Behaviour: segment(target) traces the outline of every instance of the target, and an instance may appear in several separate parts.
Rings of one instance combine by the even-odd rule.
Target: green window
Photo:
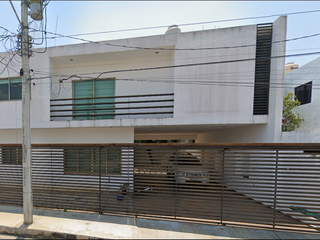
[[[114,107],[115,83],[115,79],[106,79],[104,80],[97,80],[75,81],[73,83],[74,99],[74,120],[82,120],[105,119],[114,119]],[[97,98],[99,97],[110,97],[108,98]]]
[[[106,174],[121,174],[121,149],[79,149],[73,148],[75,149],[69,148],[71,149],[64,149],[64,169],[66,174],[98,174],[101,170],[101,173]],[[101,165],[99,164],[101,160]]]
[[[2,155],[2,164],[23,165],[22,164],[22,149],[20,148],[2,148],[1,157]]]
[[[0,80],[0,100],[21,100],[22,98],[22,85],[21,78],[14,78],[10,79],[6,79]]]

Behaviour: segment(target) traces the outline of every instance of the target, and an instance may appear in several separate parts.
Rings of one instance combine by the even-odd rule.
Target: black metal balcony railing
[[[80,98],[50,99],[51,105],[50,114],[51,120],[87,120],[110,119],[141,118],[169,118],[173,116],[173,111],[174,93],[166,93],[164,94],[132,95],[122,96],[102,97]]]

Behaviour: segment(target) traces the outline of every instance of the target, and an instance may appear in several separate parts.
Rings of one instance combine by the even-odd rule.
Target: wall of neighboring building
[[[317,129],[305,130],[301,131],[285,132],[282,133],[282,142],[285,143],[319,143],[320,141],[320,130],[318,127]]]
[[[31,85],[31,123],[32,127],[46,126],[50,120],[50,108],[47,106],[50,106],[50,78],[45,77],[50,75],[50,65],[47,52],[42,54],[37,54],[38,59],[30,58],[30,69],[36,71],[40,69],[49,73],[43,75],[36,72],[30,72],[33,79]],[[9,101],[0,101],[0,107],[3,114],[0,114],[0,129],[13,129],[22,127],[22,100],[11,100]],[[19,65],[15,65],[7,70],[2,74],[1,79],[20,77],[19,73],[21,66]],[[6,55],[3,52],[1,55],[2,56]]]
[[[317,86],[320,82],[320,76],[318,70],[320,66],[320,58],[318,58],[303,66],[290,73],[285,76],[285,83],[289,86],[285,89],[285,93],[290,92],[295,93],[295,88],[302,85],[312,81],[311,102],[300,106],[295,110],[304,120],[301,125],[296,131],[303,131],[319,129],[320,128],[319,123],[320,114],[319,110],[320,102],[320,97],[319,90]]]

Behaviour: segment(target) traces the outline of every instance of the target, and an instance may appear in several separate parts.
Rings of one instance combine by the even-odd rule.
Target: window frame
[[[1,148],[1,163],[5,165],[22,165],[22,148],[16,147]],[[6,153],[4,152],[9,151]]]
[[[101,174],[108,175],[122,175],[122,148],[112,148],[108,149],[104,148],[63,148],[63,156],[64,174],[73,175],[100,175],[100,158],[101,160]],[[118,160],[117,164],[119,169],[120,170],[115,172],[108,169],[108,165],[113,165],[112,162],[114,157],[110,156],[111,153],[108,153],[113,150],[119,151],[116,156]],[[90,156],[89,162],[79,155],[87,155],[83,152],[90,150],[88,156]],[[71,164],[76,165],[76,171],[69,170],[68,168],[73,168],[66,165]],[[76,157],[73,156],[66,152],[69,151],[76,151]],[[89,167],[90,171],[86,171],[80,170],[87,168],[85,167]],[[72,160],[69,162],[68,164],[68,160]],[[98,160],[97,158],[98,155]]]
[[[0,86],[2,81],[8,81],[8,98],[6,99],[1,99],[0,97],[0,102],[5,101],[18,101],[22,100],[22,78],[20,77],[12,77],[14,78],[10,78],[0,79]],[[16,83],[20,84],[21,90],[21,94],[20,98],[11,99],[11,84],[13,84]],[[16,80],[20,80],[17,82],[12,82]]]
[[[294,92],[295,95],[297,100],[300,102],[300,106],[303,105],[307,104],[312,102],[312,81],[309,82],[304,84],[303,84],[299,86],[295,87]],[[303,96],[303,98],[299,98],[300,94],[298,94],[298,92],[302,92]]]
[[[75,97],[75,83],[80,82],[92,81],[92,95],[92,110],[86,110],[89,111],[93,111],[92,116],[87,116],[86,118],[88,119],[77,119],[77,117],[74,113],[75,106],[74,105],[72,109],[73,115],[72,120],[100,120],[100,119],[104,120],[111,119],[115,119],[115,109],[113,110],[113,114],[114,113],[112,118],[96,118],[101,116],[95,116],[95,110],[99,111],[99,109],[95,109],[95,97],[96,93],[95,88],[95,82],[98,81],[114,80],[114,96],[112,97],[115,97],[116,89],[116,78],[114,77],[110,77],[112,78],[94,79],[77,80],[73,80],[72,83],[72,99],[73,99],[72,103],[75,104],[77,100]],[[91,105],[87,105],[90,106],[91,106]],[[110,110],[105,110],[108,111]]]

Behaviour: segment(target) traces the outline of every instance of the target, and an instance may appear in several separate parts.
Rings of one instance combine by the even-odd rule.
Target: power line
[[[178,79],[172,78],[174,79],[160,79],[160,81],[157,77],[156,79],[152,78],[118,78],[115,80],[120,81],[139,81],[144,82],[165,83],[169,83],[190,84],[199,84],[203,83],[215,85],[226,85],[230,84],[241,85],[260,85],[271,86],[269,85],[282,86],[284,87],[289,86],[296,86],[296,84],[294,83],[277,82],[263,83],[256,83],[253,81],[238,81],[226,80],[220,81],[222,80],[203,79],[201,78],[196,80],[192,79],[181,79],[183,78]],[[313,86],[319,86],[320,88],[320,84],[314,83]]]
[[[6,69],[10,69],[15,72],[19,75],[20,72],[9,66],[13,66],[16,62],[20,63],[18,58],[17,57],[21,51],[20,46],[25,43],[22,41],[21,34],[22,32],[21,25],[20,23],[17,33],[14,33],[9,30],[5,28],[0,26],[0,29],[4,30],[4,32],[0,37],[0,43],[1,41],[4,48],[8,55],[4,55],[0,60],[0,64],[4,65],[4,67],[0,72],[0,76],[4,73]],[[45,33],[46,29],[46,20],[44,27],[41,21],[41,24],[42,32]],[[42,33],[42,41],[41,43],[32,43],[35,45],[42,45],[42,42],[43,43],[45,38]],[[42,11],[45,9],[46,11],[46,6],[48,5],[50,1],[46,1],[46,3],[44,3]],[[30,26],[30,24],[34,22],[34,20],[27,25]],[[46,13],[45,15],[45,20],[46,18]],[[45,45],[45,49],[46,51],[46,47]]]
[[[292,86],[296,86],[296,84],[292,83],[281,83],[277,82],[263,83],[256,83],[252,81],[250,82],[246,82],[242,81],[238,82],[232,81],[218,81],[206,80],[198,79],[198,81],[183,81],[174,79],[172,80],[163,80],[159,82],[158,80],[148,79],[127,78],[117,78],[117,80],[121,81],[133,81],[146,82],[167,83],[187,84],[202,85],[208,85],[229,86],[236,86],[253,87],[258,85],[263,86],[268,86],[272,88],[286,88]],[[316,89],[320,89],[320,84],[313,84],[312,89]],[[313,87],[318,86],[318,88]]]
[[[210,55],[195,57],[187,57],[175,58],[175,61],[186,60],[204,59],[205,60],[209,59],[225,57],[229,57],[233,56],[235,57],[242,56],[246,56],[249,54],[247,53],[244,53],[240,54],[224,54],[214,55]],[[163,59],[151,60],[148,59],[147,63],[155,63],[168,62],[168,59],[165,59],[161,58]],[[81,67],[85,67],[96,66],[94,67],[101,66],[105,66],[105,63],[98,64],[96,63],[91,63],[93,64],[89,64],[81,65]],[[74,66],[69,66],[63,65],[65,66],[59,66],[59,69],[68,69],[76,67]],[[108,62],[108,66],[117,65],[119,65],[119,63],[113,62],[109,63]],[[54,69],[56,68],[49,67],[47,68],[40,68],[42,69],[46,69],[51,70],[49,69]],[[320,48],[311,48],[311,51],[312,50],[316,49],[317,50]],[[310,49],[297,49],[300,50],[310,50]],[[281,51],[276,51],[279,52],[283,52]],[[290,51],[294,51],[296,50],[292,50]],[[274,51],[275,53],[277,52],[275,51]]]
[[[253,74],[255,71],[250,70],[248,71],[231,71],[215,73],[208,73],[200,74],[189,75],[191,74],[181,76],[192,76],[211,75],[209,76],[216,75],[220,76],[223,75],[232,75],[235,77],[248,76],[252,76],[247,74]],[[36,72],[40,74],[51,74],[56,76],[60,76],[64,74],[62,73],[57,73],[50,71],[45,71],[38,69],[40,70],[33,70]],[[301,67],[298,69],[308,70],[312,70],[317,69],[315,70],[320,70],[319,67],[305,67],[305,65]],[[311,72],[300,72],[295,74],[299,74],[304,75],[309,74],[315,74],[320,73],[319,71],[313,71]],[[275,71],[274,70],[270,71],[271,75],[278,75],[283,73],[283,70],[279,70]],[[95,66],[105,66],[105,64],[99,64],[101,65],[94,64],[96,65],[81,65],[82,68],[86,67]],[[82,75],[95,74],[99,74],[102,72],[92,72],[88,73],[82,73]],[[65,68],[73,68],[78,66],[69,66]],[[59,67],[56,69],[64,69],[65,67]],[[57,68],[43,68],[46,69],[55,69]],[[279,72],[280,73],[275,73],[275,72]],[[171,76],[172,75],[168,76],[171,77]]]
[[[230,60],[214,62],[210,62],[194,63],[177,65],[161,66],[145,68],[124,69],[120,70],[114,70],[101,72],[87,73],[69,75],[61,81],[65,81],[75,77],[81,79],[82,81],[85,75],[98,74],[98,76],[96,77],[90,77],[93,79],[97,79],[103,75],[105,74],[116,73],[127,72],[140,71],[155,70],[173,68],[186,67],[199,66],[204,65],[202,66],[209,65],[218,64],[233,63],[237,62],[254,61],[257,59],[255,58],[249,58],[245,59],[242,59]],[[266,58],[258,58],[261,59],[270,59],[274,58],[291,57],[296,57],[310,55],[320,54],[320,52],[308,52],[310,53],[305,53],[286,55],[274,56]],[[56,73],[56,76],[61,77],[65,75],[63,74]],[[37,71],[37,70],[35,72],[40,73],[44,73],[46,72]],[[52,77],[54,73],[49,73]]]
[[[119,47],[132,49],[149,50],[156,50],[185,51],[189,51],[210,50],[229,49],[236,48],[240,48],[253,47],[257,45],[255,44],[251,44],[234,46],[216,47],[212,47],[192,48],[175,48],[155,47],[150,47],[132,46],[119,44],[115,44],[98,41],[93,41],[81,38],[75,37],[71,35],[64,35],[57,33],[55,33],[48,31],[45,32],[51,34],[58,36],[64,37],[89,43],[103,45],[114,47]],[[270,42],[274,44],[285,42],[293,41],[320,36],[320,33],[314,33],[316,34],[307,35],[299,37],[292,38],[290,39],[281,40]],[[33,29],[37,32],[39,30]]]
[[[198,66],[210,65],[219,64],[233,63],[238,62],[254,61],[257,59],[255,58],[249,58],[245,59],[241,59],[213,62],[194,63],[188,64],[175,65],[163,66],[154,67],[140,68],[126,69],[118,70],[114,70],[103,72],[102,72],[95,78],[99,78],[101,75],[113,73],[127,72],[140,71],[155,70],[173,68],[187,67]],[[263,58],[258,58],[261,59],[271,59],[275,58],[292,57],[296,57],[310,55],[320,54],[320,52],[311,52],[309,53],[305,53],[286,55],[278,56],[274,56]],[[73,77],[78,77],[80,76],[76,74],[64,79],[63,80],[63,81],[68,80]]]
[[[296,86],[295,84],[291,83],[272,82],[268,83],[258,83],[258,84],[251,81],[246,82],[242,81],[241,82],[229,81],[213,81],[203,80],[199,79],[198,81],[192,81],[170,80],[163,80],[159,81],[158,78],[155,82],[153,79],[145,78],[147,79],[125,78],[117,78],[117,80],[122,81],[146,82],[176,84],[184,84],[202,86],[206,86],[211,85],[223,87],[233,87],[231,86],[240,87],[245,87],[254,88],[256,85],[265,86],[269,88],[285,89]],[[67,89],[63,86],[64,82],[60,82],[51,83],[51,92],[52,96],[56,99],[60,94],[61,90],[61,85],[65,91],[70,91],[72,88],[72,86]],[[54,93],[52,88],[53,84],[59,84],[57,93]],[[320,90],[320,84],[313,84],[312,90]]]
[[[1,29],[14,35],[14,33],[9,30],[8,29],[1,26],[0,25],[0,29]]]
[[[235,21],[239,21],[257,19],[275,17],[286,15],[290,15],[305,14],[311,13],[320,12],[320,8],[316,10],[303,11],[297,12],[293,12],[278,14],[267,15],[261,16],[256,16],[239,18],[229,19],[217,20],[201,22],[191,23],[182,23],[176,25],[180,26],[186,26],[195,25],[206,24],[217,23]],[[126,29],[107,31],[96,32],[86,33],[76,34],[68,35],[71,37],[81,36],[90,35],[104,34],[111,33],[125,32],[132,31],[146,30],[151,29],[167,28],[171,25],[164,25],[160,26],[146,27],[136,28]],[[59,36],[62,37],[64,36]]]
[[[191,60],[198,59],[209,59],[212,57],[219,57],[219,59],[222,55],[223,57],[228,56],[234,56],[249,55],[246,53],[242,54],[238,54],[220,55],[219,56],[213,55],[208,55],[204,57],[200,57],[184,58],[175,58],[175,60],[182,60],[193,59]],[[105,63],[100,63],[102,64],[93,63],[95,64],[89,64],[81,65],[82,69],[84,67],[96,66],[94,67],[101,66],[105,66]],[[237,76],[239,76],[239,73],[251,72],[253,71],[241,71],[233,72],[229,71],[226,73],[219,73],[219,75],[224,74],[237,73]],[[77,66],[66,66],[65,65],[57,67],[60,69],[68,69],[76,67]],[[148,63],[153,62],[153,63],[158,62],[166,62],[169,60],[165,59],[153,61],[151,61],[149,59]],[[314,49],[318,50],[320,48],[309,48],[305,49],[295,49],[289,51],[306,50],[314,50]],[[119,65],[119,63],[108,63],[108,66],[117,65]],[[40,68],[42,69],[46,69],[50,70],[53,69],[57,69],[55,68],[50,67],[48,68]],[[303,69],[311,69],[310,67],[306,68],[307,67],[303,67]],[[41,72],[41,70],[37,70],[35,71]],[[51,72],[44,72],[47,73],[53,73]],[[314,67],[312,67],[318,69],[320,68]],[[279,51],[277,52],[281,52],[283,51]],[[311,73],[307,73],[305,74],[309,74]]]
[[[180,75],[172,76],[150,77],[140,77],[141,81],[145,79],[150,79],[154,82],[158,82],[160,83],[164,81],[177,80],[181,80],[192,81],[200,79],[201,80],[216,81],[217,77],[221,81],[230,81],[234,80],[243,81],[248,78],[250,79],[254,76],[252,71],[252,75],[236,76],[213,76],[210,74],[202,75],[201,77],[201,74],[197,75]],[[64,77],[66,78],[71,76],[70,75],[56,74],[49,74],[37,73],[36,71],[36,74],[41,75],[38,77],[34,77],[35,80],[48,79],[53,77],[57,77],[61,79]],[[78,79],[86,80],[95,79],[97,77],[89,76],[78,75]],[[316,79],[312,78],[303,78],[303,81],[313,81]],[[281,76],[281,74],[271,74],[271,77],[274,77]],[[297,85],[296,81],[290,81],[292,82],[287,84]],[[126,80],[118,77],[115,79],[120,80]],[[42,75],[43,77],[39,77]],[[300,78],[299,81],[301,81]]]
[[[64,37],[72,38],[76,40],[86,41],[86,42],[103,44],[118,47],[132,48],[139,49],[162,50],[204,50],[225,49],[243,47],[251,47],[256,45],[254,44],[248,45],[223,47],[207,48],[193,48],[179,49],[157,48],[148,48],[144,47],[134,46],[119,45],[99,42],[96,42],[80,38],[75,38],[75,36],[86,35],[90,35],[88,34],[83,34],[65,35],[49,32],[45,30],[47,29],[41,30],[34,29],[36,30],[34,31],[41,31],[39,32],[45,33],[45,37],[42,37],[42,39],[47,39],[46,34],[48,33]],[[293,12],[289,13],[281,14],[276,14],[265,16],[258,16],[241,18],[233,19],[226,19],[222,20],[212,21],[194,23],[178,24],[181,26],[193,25],[209,23],[223,22],[243,20],[254,19],[264,18],[277,16],[282,15],[289,15],[302,14],[319,12],[320,10],[312,10],[310,11]],[[272,43],[276,43],[286,41],[292,41],[307,38],[318,36],[320,35],[320,33],[319,33],[314,34],[285,40],[281,41],[276,41]],[[117,30],[120,31],[125,31],[143,29],[147,29],[145,28],[136,28],[138,29],[133,29]],[[147,27],[149,28],[153,28],[168,27],[166,26],[158,26],[154,27]],[[3,27],[0,27],[2,29],[6,31],[11,33],[9,30]],[[48,5],[50,1],[48,1],[48,3],[44,5],[43,10]],[[108,31],[111,32],[116,32],[114,31]],[[95,34],[97,33],[93,33],[91,34]]]
[[[257,45],[255,44],[241,45],[235,46],[215,47],[194,48],[150,48],[144,47],[132,46],[116,44],[104,43],[105,45],[117,47],[129,48],[133,49],[152,50],[165,50],[184,51],[189,51],[208,50],[213,50],[226,49],[239,48],[254,47]],[[293,41],[303,39],[319,36],[320,34],[320,33],[315,33],[317,34],[308,35],[300,37],[298,37],[290,39],[282,40],[271,42],[271,44]],[[268,44],[270,43],[265,43]]]
[[[171,79],[165,79],[157,78],[155,79],[148,77],[144,78],[117,78],[116,81],[139,82],[146,82],[170,84],[184,84],[201,86],[206,85],[212,85],[224,87],[228,87],[232,86],[239,87],[250,87],[252,88],[256,85],[260,85],[265,86],[269,88],[289,89],[298,85],[291,83],[279,82],[261,83],[255,84],[252,80],[246,81],[234,81],[226,79],[222,81],[220,80],[214,80],[210,79],[208,80],[200,78],[197,78],[196,82],[193,78],[190,82],[190,79],[184,79],[180,78],[180,80],[175,78]],[[51,82],[51,90],[52,96],[56,99],[59,95],[61,91],[61,85],[66,91],[70,91],[72,88],[72,86],[66,89],[62,80],[58,82]],[[312,90],[320,90],[320,84],[313,83]],[[57,93],[54,93],[52,86],[59,84],[58,87]],[[40,78],[35,78],[36,80],[41,79],[50,78],[51,76]],[[37,84],[48,84],[41,82]],[[184,82],[183,80],[188,80]]]
[[[269,88],[283,88],[293,87],[297,85],[296,84],[290,83],[272,82],[268,83],[256,83],[253,81],[242,81],[238,82],[234,81],[222,81],[214,80],[216,81],[199,79],[196,81],[185,81],[173,79],[171,80],[160,80],[160,81],[157,79],[155,80],[151,78],[147,78],[143,79],[139,78],[117,78],[117,81],[125,81],[142,82],[163,83],[172,84],[176,84],[201,85],[210,85],[221,86],[225,87],[226,86],[247,87],[253,87],[258,85],[263,86],[265,86]],[[52,87],[54,83],[55,84],[59,84],[59,89],[58,93],[60,93],[61,87],[62,86],[66,91],[70,91],[72,88],[67,89],[63,86],[63,82],[56,82],[51,84]],[[313,84],[312,89],[320,90],[320,84]],[[37,79],[44,79],[42,78],[34,78]],[[36,85],[42,84],[44,83],[39,83]],[[58,94],[55,95],[58,96]]]
[[[205,85],[227,86],[248,87],[254,87],[254,85],[264,85],[271,88],[288,88],[296,86],[296,84],[291,82],[292,83],[281,82],[259,83],[254,83],[252,80],[246,81],[244,79],[240,81],[236,81],[227,79],[219,80],[214,79],[192,78],[193,79],[187,78],[180,78],[172,76],[171,79],[159,77],[132,78],[115,78],[119,81],[124,81],[145,82],[175,84],[182,84]],[[55,98],[58,97],[61,90],[61,85],[66,91],[70,91],[73,87],[66,89],[63,84],[63,81],[59,81],[55,82],[51,82],[51,86],[59,84],[58,93],[53,93]],[[47,79],[53,76],[51,75],[47,76],[38,78],[33,78],[36,80]],[[313,83],[313,89],[320,89],[320,84]],[[76,77],[82,81],[82,76],[76,75],[72,75],[71,78]],[[89,77],[93,79],[97,79],[97,77]],[[41,83],[41,82],[37,84],[48,84],[46,83]]]
[[[216,64],[216,62],[209,62],[210,63],[199,63],[183,65],[169,66],[158,67],[150,68],[134,69],[116,70],[115,71],[103,72],[102,74],[112,73],[117,72],[132,71],[141,70],[139,71],[145,70],[149,70],[167,68],[179,67],[190,66],[203,65],[212,64]],[[284,41],[288,41],[306,38],[308,37],[312,37],[320,35],[320,33],[316,33],[318,34],[307,35],[309,36],[304,36],[292,39],[282,40]],[[280,57],[287,57],[298,56],[314,54],[318,54],[318,52],[313,52],[315,53],[308,53],[296,54],[284,56],[277,56]],[[227,61],[221,62],[217,62],[218,63],[227,63],[243,61],[247,61],[256,60],[253,58],[251,59],[244,59]],[[78,75],[73,75],[73,77],[78,77]],[[233,48],[231,47],[224,47],[227,48]],[[236,47],[240,47],[238,46],[233,46]],[[313,11],[317,11],[319,10],[315,10]],[[297,14],[299,13],[294,13]],[[87,41],[86,39],[85,41]],[[278,42],[280,42],[279,40]],[[252,46],[254,46],[253,44]]]

